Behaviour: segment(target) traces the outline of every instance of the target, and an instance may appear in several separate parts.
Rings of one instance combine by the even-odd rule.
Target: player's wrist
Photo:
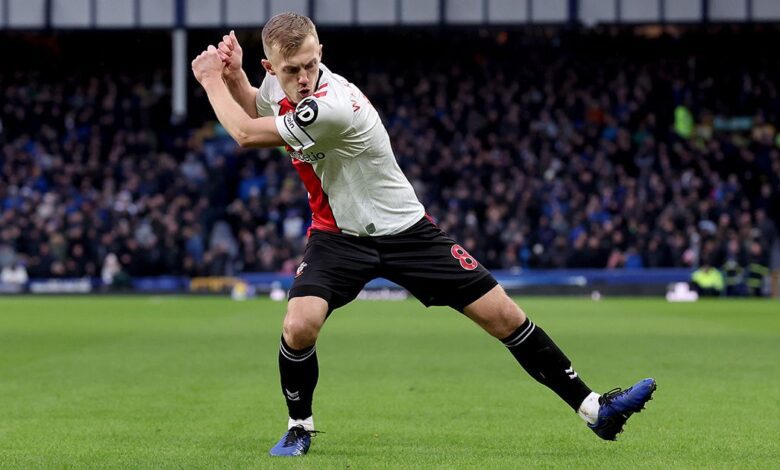
[[[240,81],[242,69],[240,67],[234,70],[228,67],[225,67],[222,73],[222,76],[225,81],[236,82]]]
[[[210,88],[212,88],[220,86],[224,86],[224,83],[220,74],[207,73],[203,75],[200,81],[202,85],[207,92]]]

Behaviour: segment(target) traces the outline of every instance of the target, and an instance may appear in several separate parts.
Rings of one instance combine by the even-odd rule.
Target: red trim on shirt
[[[341,231],[338,226],[329,203],[329,199],[322,187],[321,181],[311,164],[291,157],[292,163],[304,184],[309,194],[309,202],[312,213],[312,224],[308,232],[309,236],[312,229],[340,233]],[[284,115],[295,110],[295,106],[285,97],[277,103],[280,105],[279,115]],[[288,144],[286,147],[288,151],[294,151]],[[326,84],[319,88],[323,88]]]
[[[327,194],[323,191],[321,181],[310,163],[304,162],[293,158],[293,164],[305,186],[309,194],[309,202],[312,213],[312,223],[309,232],[314,229],[337,233],[341,232],[335,220],[329,201]]]
[[[284,98],[279,101],[278,100],[279,107],[280,105],[279,115],[282,116],[286,114],[295,110],[295,105],[292,104],[286,96]]]

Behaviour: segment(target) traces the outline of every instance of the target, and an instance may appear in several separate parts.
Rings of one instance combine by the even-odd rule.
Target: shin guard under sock
[[[303,420],[312,416],[312,407],[313,395],[318,379],[318,365],[315,345],[299,350],[291,348],[282,337],[280,345],[279,358],[279,365],[282,391],[288,408],[290,418]]]
[[[535,325],[529,318],[509,336],[502,341],[523,368],[535,379],[552,390],[576,411],[591,391],[579,377],[572,367],[571,362],[543,330]]]

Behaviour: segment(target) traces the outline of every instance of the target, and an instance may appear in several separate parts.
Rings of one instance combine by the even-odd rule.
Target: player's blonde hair
[[[298,50],[309,35],[313,36],[319,45],[318,37],[315,26],[310,18],[293,12],[285,12],[274,16],[266,23],[262,31],[262,39],[264,52],[267,58],[270,58],[273,53],[278,51],[282,57],[288,57],[293,54]]]

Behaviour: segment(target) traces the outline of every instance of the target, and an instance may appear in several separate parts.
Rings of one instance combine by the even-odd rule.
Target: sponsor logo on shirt
[[[312,152],[306,153],[298,151],[293,151],[289,153],[290,157],[303,162],[308,163],[314,163],[318,161],[322,160],[326,158],[326,154],[323,152]]]

